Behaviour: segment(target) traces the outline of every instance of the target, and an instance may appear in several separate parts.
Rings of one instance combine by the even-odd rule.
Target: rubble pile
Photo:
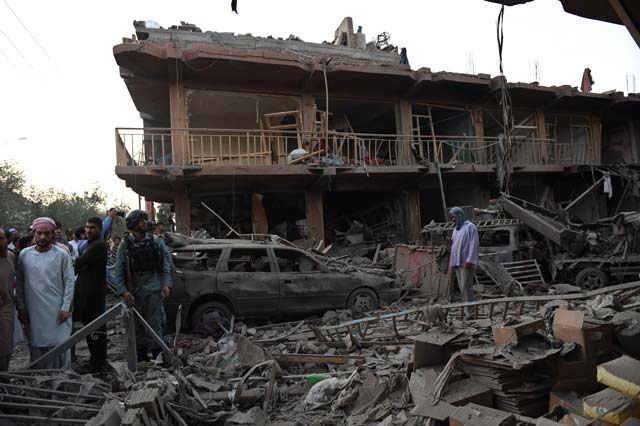
[[[152,363],[139,363],[137,371],[128,370],[125,351],[115,349],[126,341],[124,331],[116,321],[110,329],[112,371],[98,377],[61,371],[16,370],[0,374],[0,419],[11,424],[164,425],[436,425],[526,425],[585,424],[594,417],[616,425],[640,415],[631,402],[640,390],[638,341],[640,316],[635,310],[640,282],[633,282],[586,293],[492,298],[465,303],[426,304],[420,299],[408,299],[363,316],[347,311],[329,311],[321,318],[255,326],[235,321],[233,331],[220,336],[169,335],[167,351]],[[464,308],[473,309],[473,319],[465,319]]]

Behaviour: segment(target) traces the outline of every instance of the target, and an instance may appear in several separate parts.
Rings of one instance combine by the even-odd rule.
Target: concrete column
[[[592,137],[591,145],[592,153],[592,158],[593,164],[600,164],[601,162],[602,133],[602,123],[600,117],[593,115],[590,120],[591,124],[592,132],[591,131]]]
[[[178,233],[182,233],[186,235],[190,235],[191,223],[191,200],[186,191],[182,192],[178,192],[174,193],[174,209],[176,217],[176,229]]]
[[[311,132],[314,130],[315,122],[316,118],[314,113],[315,111],[315,99],[313,95],[304,93],[302,96],[302,104],[301,106],[302,110],[303,130],[306,132]]]
[[[537,138],[541,140],[540,147],[540,158],[543,164],[548,164],[548,145],[545,121],[545,113],[541,110],[536,110],[536,116]]]
[[[302,113],[302,127],[305,134],[302,140],[307,140],[315,129],[316,114],[315,113],[315,98],[310,94],[303,94],[301,107]],[[303,141],[299,141],[300,144]],[[313,151],[314,147],[311,147]]]
[[[324,234],[323,202],[323,193],[319,191],[308,191],[306,194],[306,217],[308,228],[308,238],[318,241],[325,239]]]
[[[187,119],[186,100],[183,79],[183,73],[182,62],[175,58],[169,58],[168,63],[169,105],[170,103],[170,119],[172,139],[172,148],[173,164],[178,165],[184,165],[188,164],[189,158],[188,132],[184,130],[174,130],[177,129],[186,129],[188,126]]]
[[[488,154],[486,150],[486,143],[484,137],[483,112],[481,108],[477,108],[472,111],[471,114],[474,130],[474,135],[476,138],[478,148],[477,153],[477,160],[482,164],[486,164],[488,160]]]
[[[401,164],[399,165],[409,165],[413,164],[413,156],[411,150],[411,144],[413,137],[412,108],[411,100],[401,99],[397,105],[396,112],[396,132],[400,137],[398,138],[401,144],[398,148],[398,159]]]
[[[406,208],[406,227],[408,235],[408,239],[411,241],[417,241],[420,239],[421,227],[420,194],[418,190],[409,190],[405,192]]]

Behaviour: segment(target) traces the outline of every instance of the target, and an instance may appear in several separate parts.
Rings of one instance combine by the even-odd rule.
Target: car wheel
[[[347,304],[347,308],[352,310],[353,312],[362,313],[374,310],[378,308],[378,298],[376,294],[372,290],[365,288],[359,288],[354,291],[349,297]]]
[[[587,290],[594,290],[604,288],[608,282],[608,278],[606,274],[602,271],[596,268],[589,267],[582,270],[577,274],[575,282],[577,286]]]
[[[223,317],[227,319],[231,319],[232,313],[228,306],[224,303],[220,301],[209,301],[202,304],[195,309],[191,317],[191,329],[193,330],[204,320],[208,317],[214,315],[218,315]]]

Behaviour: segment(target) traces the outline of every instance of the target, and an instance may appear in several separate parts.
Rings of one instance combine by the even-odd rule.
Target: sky
[[[184,21],[195,24],[204,30],[287,38],[291,33],[308,42],[332,41],[334,31],[345,16],[352,16],[355,26],[362,26],[368,42],[381,32],[388,32],[394,45],[406,47],[412,68],[428,67],[435,71],[499,74],[496,27],[499,5],[481,0],[397,0],[393,2],[374,0],[325,0],[321,2],[294,0],[238,0],[238,16],[230,11],[230,0],[133,1],[109,0],[58,0],[0,0],[0,160],[15,160],[23,170],[30,183],[37,186],[61,188],[67,192],[80,192],[98,185],[108,193],[109,202],[125,202],[132,206],[137,205],[137,196],[114,174],[115,160],[114,127],[141,127],[142,121],[132,102],[113,57],[112,47],[134,33],[133,20],[154,20],[164,27]],[[537,0],[528,4],[507,8],[505,12],[503,62],[508,82],[529,82],[537,80],[544,85],[579,85],[584,67],[591,67],[595,93],[611,90],[627,91],[627,77],[636,75],[640,92],[640,50],[624,26],[589,20],[565,13],[558,0]],[[11,7],[28,31],[20,23],[6,5]]]

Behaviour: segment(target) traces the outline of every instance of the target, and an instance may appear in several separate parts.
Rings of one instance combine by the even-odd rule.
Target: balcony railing
[[[255,130],[136,128],[116,128],[117,165],[122,166],[207,166],[278,166],[314,164],[320,166],[359,167],[410,166],[433,164],[471,164],[492,166],[506,158],[512,166],[551,165],[561,166],[591,164],[592,154],[588,144],[559,143],[553,140],[517,138],[508,146],[499,138],[481,138],[465,136],[444,136],[416,138],[410,135],[391,135],[331,132],[325,136],[310,132]],[[292,151],[304,146],[308,154],[289,155]]]

